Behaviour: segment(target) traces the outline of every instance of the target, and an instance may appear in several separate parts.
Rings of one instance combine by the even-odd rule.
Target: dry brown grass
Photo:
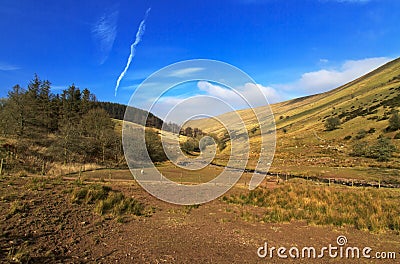
[[[397,189],[386,189],[356,188],[337,186],[318,185],[300,180],[292,180],[279,188],[271,189],[265,189],[259,188],[244,194],[226,196],[221,199],[227,202],[265,208],[263,216],[255,216],[245,211],[241,214],[243,218],[266,222],[289,222],[295,220],[306,221],[310,224],[323,225],[344,226],[349,225],[361,230],[368,230],[374,232],[383,232],[389,230],[400,231],[400,208],[397,203],[400,199],[400,191]]]
[[[98,164],[92,163],[80,164],[82,163],[70,163],[66,164],[60,163],[53,163],[52,162],[51,167],[47,173],[49,175],[65,175],[73,173],[78,173],[84,171],[95,170],[104,167],[104,166]]]

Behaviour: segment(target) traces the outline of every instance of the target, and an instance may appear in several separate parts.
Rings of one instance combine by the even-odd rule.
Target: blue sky
[[[248,73],[265,92],[269,101],[274,102],[328,90],[353,79],[400,55],[400,0],[279,0],[181,1],[172,0],[122,1],[50,1],[2,0],[0,4],[0,27],[2,39],[0,43],[0,97],[5,96],[7,91],[15,84],[26,86],[36,72],[43,79],[49,79],[53,85],[53,91],[57,92],[73,83],[81,88],[88,88],[96,94],[99,100],[127,103],[136,86],[153,72],[172,63],[196,58],[219,60],[233,65]],[[145,22],[145,28],[129,68],[122,79],[116,97],[113,91],[118,78],[125,67],[130,53],[130,45],[134,42],[139,26],[150,6],[151,10]],[[196,94],[197,84],[186,86],[184,94]]]

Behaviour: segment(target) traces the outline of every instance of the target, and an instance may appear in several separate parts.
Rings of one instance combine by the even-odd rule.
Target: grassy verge
[[[300,180],[293,180],[278,188],[272,189],[264,189],[260,188],[244,194],[225,196],[221,199],[225,202],[244,205],[250,205],[265,208],[261,217],[252,215],[247,212],[242,213],[246,218],[266,222],[289,222],[295,220],[307,221],[308,224],[343,226],[353,226],[358,229],[376,232],[381,232],[389,230],[400,231],[400,208],[398,203],[400,199],[400,191],[388,189],[373,189],[367,188],[363,189],[337,186],[323,186],[317,185]]]

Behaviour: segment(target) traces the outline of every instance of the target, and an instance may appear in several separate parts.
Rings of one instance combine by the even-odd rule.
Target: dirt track
[[[381,260],[355,259],[351,260],[326,258],[316,260],[304,259],[296,260],[290,259],[284,260],[277,257],[261,259],[257,256],[257,249],[266,242],[271,246],[299,247],[310,246],[317,248],[331,244],[336,245],[336,239],[340,234],[347,237],[349,246],[370,247],[375,251],[395,251],[400,258],[400,235],[395,233],[375,234],[350,228],[343,228],[308,226],[304,223],[297,222],[285,224],[259,223],[241,217],[243,212],[250,211],[262,214],[262,209],[258,208],[227,204],[219,200],[208,203],[196,208],[172,205],[159,201],[131,182],[112,182],[112,188],[121,191],[128,197],[133,196],[154,210],[151,216],[126,217],[123,224],[109,217],[96,215],[90,205],[81,205],[70,203],[70,193],[65,191],[73,184],[69,181],[51,181],[40,186],[32,184],[30,178],[1,178],[0,228],[1,232],[0,245],[0,258],[3,263],[12,263],[13,256],[17,256],[18,252],[26,253],[32,263],[250,263],[396,263],[396,260]],[[27,207],[12,215],[8,215],[11,205],[18,200]],[[242,190],[235,189],[231,192],[237,192]]]

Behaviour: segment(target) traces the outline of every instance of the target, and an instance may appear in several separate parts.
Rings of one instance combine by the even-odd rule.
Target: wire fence
[[[26,175],[30,174],[35,175],[67,176],[69,175],[73,176],[82,174],[89,171],[107,171],[107,176],[102,176],[102,177],[111,179],[115,169],[127,169],[127,167],[116,167],[108,166],[92,163],[88,164],[74,163],[65,164],[59,163],[51,163],[46,161],[30,163],[22,163],[15,159],[0,158],[0,175],[9,175],[13,174]],[[268,172],[267,174],[269,180],[275,181],[278,183],[282,183],[292,179],[298,178],[316,182],[323,184],[331,185],[336,184],[354,187],[364,187],[387,188],[400,188],[400,184],[396,183],[390,183],[379,180],[371,182],[372,181],[349,179],[325,178],[316,176],[302,175],[297,175],[290,173],[274,173]],[[198,183],[202,183],[201,175],[197,177]],[[182,172],[179,181],[183,183]],[[246,172],[254,172],[254,170],[246,170]],[[245,180],[243,185],[247,185],[248,182]]]

